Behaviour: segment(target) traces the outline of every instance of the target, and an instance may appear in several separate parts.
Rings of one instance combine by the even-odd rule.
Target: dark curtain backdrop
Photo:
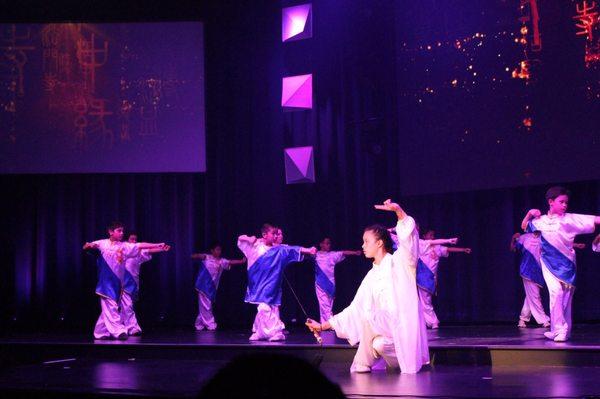
[[[395,2],[376,1],[314,2],[314,39],[285,45],[280,42],[280,8],[293,2],[251,2],[180,5],[162,3],[149,8],[132,6],[94,14],[86,8],[64,8],[61,15],[43,6],[35,18],[114,20],[187,19],[203,19],[206,31],[207,174],[0,176],[4,194],[0,199],[2,270],[0,308],[3,322],[15,328],[45,329],[62,327],[90,331],[100,310],[94,292],[96,273],[93,259],[80,251],[84,242],[105,237],[105,225],[118,218],[137,231],[143,240],[170,242],[174,250],[157,256],[142,267],[139,314],[143,327],[191,327],[197,310],[193,284],[197,267],[189,260],[192,252],[206,249],[209,242],[221,240],[226,258],[241,257],[234,244],[238,234],[256,234],[262,222],[281,224],[288,244],[315,245],[325,235],[332,237],[336,249],[359,249],[364,226],[376,222],[394,225],[392,216],[375,212],[372,205],[388,197],[398,197],[401,187],[397,158],[403,148],[397,117],[394,25]],[[516,259],[508,250],[508,243],[528,207],[544,207],[543,194],[545,186],[399,198],[409,213],[444,236],[460,236],[460,245],[473,247],[473,255],[454,254],[440,265],[438,306],[441,322],[516,322],[523,297]],[[246,279],[245,267],[238,267],[222,276],[214,312],[222,328],[249,328],[256,309],[243,303]],[[598,256],[587,249],[579,255],[580,285],[574,299],[575,320],[599,320],[600,312],[594,285],[600,276]],[[281,76],[313,72],[316,108],[311,111],[283,113],[280,108]],[[283,148],[304,145],[314,145],[317,184],[285,185]],[[349,303],[370,264],[358,256],[341,263],[336,271],[338,291],[334,311],[339,311]],[[317,317],[313,270],[309,261],[287,269],[289,279],[311,317]],[[583,213],[600,213],[600,180],[568,184],[574,191],[572,210]],[[305,318],[285,285],[282,316],[287,323]],[[591,236],[581,239],[589,244]]]

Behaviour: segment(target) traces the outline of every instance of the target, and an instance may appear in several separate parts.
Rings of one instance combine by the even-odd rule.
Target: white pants
[[[439,324],[439,321],[433,307],[432,300],[432,294],[422,288],[418,287],[418,291],[420,303],[421,303],[421,307],[426,324],[429,327],[435,326],[436,328]]]
[[[121,320],[126,329],[129,335],[140,333],[142,330],[138,323],[134,309],[134,303],[133,299],[129,293],[123,291],[121,298],[121,305],[120,314]]]
[[[525,322],[530,321],[532,315],[538,324],[543,324],[549,322],[550,318],[546,314],[543,307],[541,299],[541,287],[528,279],[522,278],[525,292],[526,294],[519,319]]]
[[[283,335],[283,331],[285,327],[284,323],[280,320],[279,309],[279,305],[269,305],[261,302],[257,307],[257,313],[253,325],[252,330],[258,339],[267,339]]]
[[[106,297],[100,296],[101,313],[94,328],[94,337],[98,339],[110,337],[116,338],[120,335],[128,332],[121,320],[121,316],[119,310],[119,304],[112,299]]]
[[[394,344],[392,339],[375,334],[368,323],[364,323],[363,327],[363,331],[361,335],[361,339],[350,370],[352,372],[356,371],[357,366],[366,366],[372,368],[382,368],[378,360],[382,357],[386,366],[392,368],[399,368],[397,357],[395,350]]]
[[[542,260],[542,272],[549,291],[550,316],[551,330],[555,335],[562,334],[566,334],[568,339],[572,326],[571,312],[573,295],[576,288],[567,284],[556,278],[546,267]]]
[[[332,317],[332,308],[334,297],[330,296],[317,285],[315,285],[316,293],[317,298],[319,303],[320,317],[320,322],[323,323],[328,320]]]
[[[205,329],[211,330],[215,330],[217,327],[212,310],[212,302],[208,296],[204,293],[199,291],[198,294],[198,315],[195,321],[195,326],[196,330],[201,330]]]

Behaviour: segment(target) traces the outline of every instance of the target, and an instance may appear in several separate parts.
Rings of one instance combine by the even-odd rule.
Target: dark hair
[[[127,239],[133,235],[138,236],[138,233],[136,231],[132,230],[130,231],[128,231],[126,235]]]
[[[393,242],[391,238],[390,234],[386,227],[379,224],[377,224],[366,227],[364,231],[371,231],[375,236],[379,240],[383,241],[385,251],[389,253],[393,253]]]
[[[276,227],[268,223],[264,223],[261,229],[261,235],[263,235],[267,233],[271,230],[275,228]]]
[[[209,250],[211,250],[211,251],[218,247],[219,247],[223,248],[222,247],[221,243],[217,241],[213,242],[209,245]]]
[[[107,230],[115,230],[119,228],[124,228],[125,226],[122,222],[118,221],[113,221],[108,225]]]
[[[545,197],[547,201],[552,199],[553,200],[557,198],[558,196],[563,195],[570,197],[571,195],[570,191],[564,187],[560,186],[554,186],[549,188],[546,192]]]
[[[419,228],[419,232],[421,236],[422,237],[423,237],[429,232],[434,232],[435,234],[435,230],[433,229],[428,228],[421,230]]]

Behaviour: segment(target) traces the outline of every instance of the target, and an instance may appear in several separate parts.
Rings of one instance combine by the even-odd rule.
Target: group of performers
[[[210,253],[193,253],[192,258],[201,262],[195,285],[199,309],[195,324],[197,330],[214,330],[217,326],[212,311],[221,274],[232,266],[247,263],[248,283],[245,301],[258,306],[249,340],[285,341],[284,325],[279,316],[285,267],[308,256],[315,258],[315,289],[320,311],[320,322],[308,318],[306,325],[317,336],[323,330],[334,330],[337,336],[358,347],[351,368],[351,372],[368,372],[377,367],[399,368],[403,373],[417,373],[429,360],[426,328],[438,328],[439,322],[432,304],[432,296],[436,293],[438,264],[441,257],[447,257],[451,253],[471,254],[471,248],[455,248],[458,238],[436,239],[434,230],[423,231],[420,239],[417,223],[397,203],[387,200],[374,208],[394,213],[397,218],[396,227],[389,229],[380,225],[371,225],[364,230],[362,250],[331,251],[331,238],[326,237],[319,243],[320,249],[283,244],[283,230],[267,223],[261,228],[261,237],[242,235],[238,237],[237,246],[245,256],[241,259],[229,260],[222,257],[220,243],[210,245]],[[600,216],[567,213],[569,192],[562,187],[552,187],[547,191],[548,213],[543,215],[538,209],[529,210],[522,222],[523,235],[514,234],[510,248],[521,253],[521,273],[526,295],[518,326],[523,328],[532,315],[540,325],[551,328],[544,336],[560,343],[568,339],[572,328],[571,307],[576,275],[574,240],[577,235],[593,233]],[[98,283],[95,291],[99,295],[102,310],[94,331],[95,339],[122,339],[142,333],[132,308],[139,289],[139,268],[155,253],[167,251],[171,248],[163,243],[138,242],[136,233],[130,233],[124,242],[124,225],[114,222],[108,229],[109,238],[84,244],[84,249],[98,249]],[[334,316],[331,311],[335,293],[334,267],[348,256],[357,256],[362,253],[374,263],[361,283],[351,304]],[[550,296],[550,318],[545,314],[539,290],[546,283]],[[600,234],[592,245],[593,251],[600,252]]]

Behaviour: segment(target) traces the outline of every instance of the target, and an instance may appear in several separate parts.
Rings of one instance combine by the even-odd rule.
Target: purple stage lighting
[[[282,95],[281,106],[287,109],[312,109],[312,74],[305,75],[301,75],[288,77],[284,77],[282,83]]]
[[[307,147],[302,147],[288,148],[284,149],[285,170],[286,178],[286,184],[307,183],[315,183],[314,160],[314,153],[312,145]]]
[[[302,5],[284,8],[282,10],[282,42],[285,42],[297,40],[307,39],[312,37],[312,3]]]

